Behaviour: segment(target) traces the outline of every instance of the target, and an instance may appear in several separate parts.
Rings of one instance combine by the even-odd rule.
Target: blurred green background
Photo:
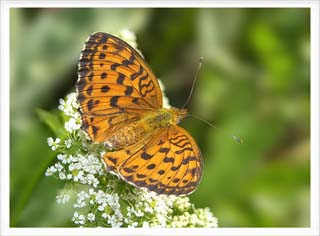
[[[11,133],[10,186],[10,227],[59,227],[71,226],[72,206],[56,205],[55,197],[63,187],[63,183],[52,177],[44,177],[44,170],[56,157],[47,145],[47,137],[53,135],[37,116],[36,109],[52,110],[57,108],[58,100],[74,89],[74,85],[77,78],[77,61],[84,43],[90,33],[100,31],[116,34],[124,28],[136,32],[139,48],[157,76],[161,78],[165,86],[171,105],[181,107],[189,93],[200,56],[205,58],[188,111],[215,124],[218,128],[211,128],[199,120],[188,118],[182,124],[194,137],[202,150],[205,166],[202,181],[197,191],[189,197],[197,207],[209,207],[218,219],[220,227],[309,227],[310,223],[310,37],[310,10],[301,8],[283,9],[265,8],[261,9],[66,9],[11,9],[10,16]],[[242,145],[233,140],[232,135],[240,136],[245,141]]]

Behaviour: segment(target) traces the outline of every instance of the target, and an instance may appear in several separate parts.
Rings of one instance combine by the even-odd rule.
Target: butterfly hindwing
[[[159,194],[176,195],[190,194],[195,190],[201,178],[203,165],[202,160],[201,153],[193,138],[183,128],[172,125],[166,128],[163,128],[155,134],[151,136],[147,143],[144,141],[120,151],[106,153],[104,157],[107,164],[113,170],[120,174],[123,179],[135,186],[159,193]]]

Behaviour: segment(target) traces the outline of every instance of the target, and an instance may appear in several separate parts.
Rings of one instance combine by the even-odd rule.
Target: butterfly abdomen
[[[144,137],[148,137],[148,133],[141,122],[142,121],[137,121],[139,122],[134,122],[116,131],[116,132],[106,139],[104,143],[107,148],[116,150],[118,149],[122,149],[136,143]]]
[[[140,120],[129,124],[118,130],[105,140],[105,146],[109,149],[116,149],[114,150],[122,149],[136,143],[141,140],[145,138],[150,137],[153,133],[162,128],[169,127],[170,125],[174,125],[179,122],[182,116],[185,116],[181,114],[185,114],[184,110],[180,110],[175,108],[167,109],[163,108],[153,112],[149,112],[142,116]]]
[[[110,149],[122,149],[136,143],[141,140],[150,136],[154,132],[160,128],[166,127],[170,124],[170,120],[171,116],[169,112],[163,112],[162,109],[158,111],[146,113],[140,120],[129,124],[118,130],[105,140],[105,146]]]

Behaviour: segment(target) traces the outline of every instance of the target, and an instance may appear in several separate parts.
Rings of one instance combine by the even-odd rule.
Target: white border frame
[[[319,74],[319,16],[320,2],[317,0],[297,1],[263,1],[259,0],[255,1],[191,1],[165,1],[153,0],[148,2],[140,0],[138,1],[89,1],[85,2],[81,1],[25,1],[21,0],[19,1],[1,0],[0,3],[1,10],[0,15],[1,62],[0,66],[1,84],[1,106],[0,110],[1,120],[1,144],[0,148],[1,154],[0,164],[1,172],[1,183],[0,190],[1,196],[0,235],[151,235],[258,235],[308,235],[313,236],[320,235],[319,222],[319,153]],[[298,8],[310,8],[311,18],[311,102],[311,161],[311,207],[310,228],[217,228],[211,229],[207,228],[189,229],[159,229],[155,228],[146,230],[142,228],[131,229],[125,228],[114,229],[102,228],[10,228],[9,221],[10,210],[9,197],[10,192],[9,177],[10,162],[9,133],[10,96],[9,51],[9,14],[10,8],[20,8],[38,7],[57,7],[70,8],[74,7],[81,8],[107,7],[112,8],[120,7],[134,8],[141,7],[152,8],[161,7],[180,8],[178,7],[201,8],[211,7],[218,8],[255,8],[272,7],[281,8],[285,7]]]

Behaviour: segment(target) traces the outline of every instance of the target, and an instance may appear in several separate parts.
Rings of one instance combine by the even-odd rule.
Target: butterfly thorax
[[[153,131],[160,128],[167,127],[170,125],[175,125],[179,123],[186,116],[187,112],[185,109],[172,108],[166,109],[168,108],[163,108],[153,112],[147,113],[141,120],[144,124],[146,129],[149,131]]]
[[[146,112],[138,121],[132,122],[126,126],[118,130],[105,140],[105,146],[110,149],[121,149],[127,147],[140,141],[140,140],[147,139],[160,129],[163,128],[178,124],[187,114],[187,112],[185,109],[171,108],[167,109],[162,107],[161,109],[154,111]]]

